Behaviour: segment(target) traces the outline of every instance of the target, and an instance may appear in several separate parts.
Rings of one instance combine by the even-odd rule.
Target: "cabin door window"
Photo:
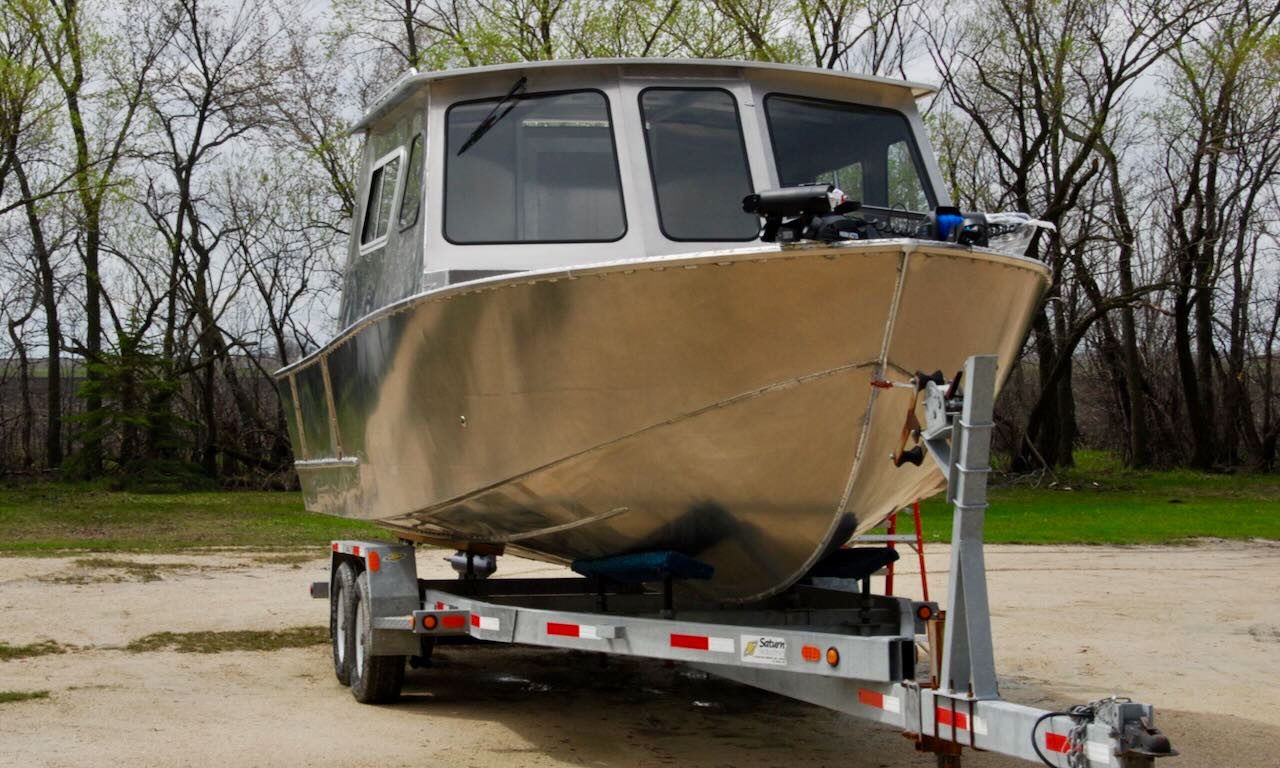
[[[851,199],[873,208],[923,213],[933,209],[935,199],[926,181],[909,122],[901,113],[889,109],[784,95],[769,95],[764,102],[780,184],[787,186],[819,182],[834,183]]]
[[[737,105],[731,93],[722,89],[648,88],[640,94],[640,105],[660,225],[668,239],[688,241],[743,241],[756,239],[758,233],[757,218],[743,214],[741,199],[753,191]]]
[[[455,244],[559,242],[604,242],[618,240],[625,234],[626,224],[616,150],[606,96],[600,91],[581,91],[518,95],[495,111],[496,99],[456,104],[447,113],[444,232],[446,239]]]

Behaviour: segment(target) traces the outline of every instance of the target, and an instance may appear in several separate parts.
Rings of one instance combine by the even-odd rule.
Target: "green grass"
[[[0,704],[33,700],[45,699],[49,698],[49,691],[44,690],[30,691],[4,691],[0,690]]]
[[[167,552],[210,547],[256,546],[277,548],[322,545],[336,538],[388,538],[383,531],[367,523],[305,512],[300,493],[239,491],[148,494],[109,490],[101,484],[45,483],[0,487],[0,554],[36,554],[75,549],[109,552]]]
[[[993,477],[985,536],[992,543],[1065,544],[1133,544],[1178,542],[1201,537],[1280,539],[1280,475],[1211,475],[1184,470],[1137,472],[1125,469],[1112,457],[1101,452],[1077,452],[1077,467],[1041,477],[1037,488],[1028,478]],[[73,549],[107,552],[171,552],[212,547],[247,546],[278,548],[321,546],[336,538],[388,538],[386,533],[369,524],[305,512],[299,493],[234,491],[148,494],[109,490],[105,484],[38,483],[0,488],[0,554],[41,554]],[[951,512],[939,496],[923,504],[925,536],[931,541],[949,540]],[[86,567],[114,568],[134,580],[153,580],[165,568],[103,558],[83,563]]]
[[[1040,477],[1040,487],[1033,487],[1028,479],[993,478],[986,520],[986,541],[994,543],[1057,544],[1137,544],[1176,543],[1204,537],[1232,539],[1280,539],[1280,475],[1212,475],[1185,470],[1140,472],[1125,469],[1109,454],[1086,451],[1077,453],[1077,467],[1048,476]],[[950,540],[951,511],[940,496],[922,503],[922,520],[926,538],[931,541]]]
[[[56,642],[47,640],[37,643],[22,645],[11,645],[0,641],[0,662],[66,652],[68,648]]]
[[[277,631],[252,631],[248,630],[187,632],[182,633],[162,632],[151,634],[130,642],[124,649],[134,653],[166,650],[173,650],[186,653],[216,653],[241,650],[252,651],[270,651],[328,643],[327,627],[297,627]]]

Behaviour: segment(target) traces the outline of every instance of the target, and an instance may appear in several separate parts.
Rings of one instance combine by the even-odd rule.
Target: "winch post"
[[[926,408],[929,418],[925,443],[948,477],[948,501],[954,506],[946,621],[941,665],[940,694],[984,700],[998,698],[983,547],[984,527],[997,364],[996,356],[973,356],[965,363],[962,402],[957,419],[955,402],[947,402],[945,390],[932,382],[926,387]]]

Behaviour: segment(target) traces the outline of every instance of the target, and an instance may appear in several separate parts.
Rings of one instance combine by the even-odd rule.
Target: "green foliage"
[[[794,23],[798,11],[793,0],[627,0],[549,2],[542,0],[506,5],[464,1],[436,7],[419,4],[376,6],[364,0],[336,0],[333,7],[339,23],[337,36],[363,39],[400,58],[393,66],[435,70],[537,60],[615,57],[679,57],[796,62],[811,62],[809,31]],[[845,3],[846,11],[862,6],[858,3]]]
[[[104,407],[98,415],[84,414],[71,419],[87,425],[81,437],[87,443],[117,440],[116,467],[121,471],[120,488],[163,491],[192,489],[195,479],[193,470],[178,460],[160,458],[176,455],[183,447],[178,434],[179,418],[170,407],[156,407],[169,402],[179,389],[180,382],[169,374],[169,364],[145,337],[143,329],[132,327],[118,335],[116,349],[104,351],[99,360],[87,363],[88,375],[78,388],[82,398],[100,397]],[[67,467],[72,476],[87,476],[89,469],[81,464],[76,456]]]

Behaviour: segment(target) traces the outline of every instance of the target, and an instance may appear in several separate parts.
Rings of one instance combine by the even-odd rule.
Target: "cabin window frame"
[[[365,227],[370,214],[369,205],[373,198],[374,190],[373,180],[376,173],[394,160],[399,159],[401,168],[405,167],[405,146],[401,144],[376,160],[370,167],[363,204],[360,225],[356,231],[357,238],[361,240],[358,251],[359,255],[363,256],[385,246],[392,231],[397,229],[392,224],[392,217],[398,217],[398,210],[402,194],[404,173],[397,171],[397,178],[392,188],[392,198],[388,223],[386,231],[367,242],[362,241]],[[373,215],[377,215],[376,210]]]
[[[443,111],[444,135],[442,144],[444,157],[443,180],[441,186],[441,216],[440,229],[443,239],[451,245],[464,246],[536,245],[549,244],[595,244],[619,242],[626,237],[630,229],[627,206],[626,187],[623,178],[616,129],[618,124],[611,100],[604,90],[594,87],[584,87],[520,93],[514,100],[521,101],[572,94],[591,93],[599,95],[604,100],[605,114],[608,119],[608,129],[621,214],[621,231],[617,236],[605,239],[528,239],[471,241],[451,239],[448,230],[448,207],[450,199],[449,181],[450,163],[455,157],[449,146],[450,116],[455,108],[474,104],[495,103],[501,100],[500,96],[454,101]]]
[[[415,131],[411,140],[407,144],[409,148],[406,152],[404,180],[400,185],[401,189],[396,211],[398,231],[403,232],[416,226],[420,218],[426,195],[425,175],[427,170],[425,153],[426,149],[425,133],[421,131]],[[404,218],[404,193],[408,191],[408,186],[412,173],[412,164],[415,159],[414,150],[416,146],[419,150],[419,156],[421,163],[417,176],[419,181],[419,190],[417,202],[414,209],[412,218],[406,222]]]
[[[703,92],[719,92],[728,96],[732,105],[744,170],[746,174],[747,187],[743,196],[754,193],[754,180],[738,98],[734,92],[722,86],[701,86],[658,85],[645,87],[636,95],[645,149],[645,158],[654,199],[654,203],[660,231],[665,238],[674,242],[752,242],[760,237],[759,227],[755,226],[751,235],[737,238],[711,237],[678,237],[669,233],[663,216],[657,177],[645,110],[644,98],[650,91]],[[744,212],[743,219],[748,218]]]
[[[913,166],[928,204],[932,207],[924,211],[905,211],[909,214],[929,214],[938,204],[939,199],[921,152],[914,127],[908,116],[900,110],[894,108],[820,97],[805,94],[771,91],[766,93],[761,101],[769,143],[768,150],[774,164],[778,186],[785,186],[776,140],[774,122],[769,107],[770,100],[776,97],[798,101],[804,101],[887,115],[900,120],[906,128],[905,135]],[[891,212],[897,210],[886,205],[878,205],[859,200],[864,207]]]

